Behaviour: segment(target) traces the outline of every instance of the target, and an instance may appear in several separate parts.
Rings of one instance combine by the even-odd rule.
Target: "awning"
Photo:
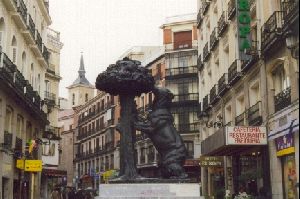
[[[63,177],[67,176],[67,171],[63,170],[51,169],[42,169],[42,175],[52,177]]]
[[[268,140],[272,140],[279,137],[283,136],[287,134],[292,133],[299,131],[299,119],[295,119],[291,121],[291,122],[277,128],[271,131],[270,132],[268,136]]]

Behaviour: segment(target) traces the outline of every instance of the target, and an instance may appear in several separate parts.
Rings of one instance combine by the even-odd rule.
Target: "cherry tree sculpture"
[[[96,89],[104,91],[112,95],[119,95],[121,108],[121,115],[120,122],[117,126],[117,130],[121,133],[120,144],[120,178],[123,180],[135,180],[138,176],[134,154],[135,130],[134,126],[134,122],[136,115],[136,105],[134,99],[136,96],[140,96],[142,93],[146,93],[151,91],[154,87],[155,82],[153,78],[145,67],[141,66],[141,62],[125,58],[116,62],[116,64],[111,64],[104,72],[99,74],[96,80]]]

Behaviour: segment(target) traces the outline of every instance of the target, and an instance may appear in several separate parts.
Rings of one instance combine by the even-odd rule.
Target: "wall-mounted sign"
[[[258,127],[236,126],[234,127],[226,127],[226,145],[267,145],[267,138],[266,127]]]
[[[16,168],[23,170],[24,168],[24,160],[22,159],[17,159],[16,164]]]
[[[223,167],[224,163],[224,158],[221,156],[200,156],[200,161],[199,165],[202,167]]]
[[[286,135],[276,138],[275,140],[277,152],[277,156],[282,156],[287,155],[293,153],[295,153],[294,140],[293,134],[286,134]]]
[[[38,172],[42,171],[42,160],[25,160],[25,171],[34,172]]]
[[[240,55],[240,60],[247,60],[251,59],[252,55],[246,54],[246,50],[251,49],[251,42],[252,44],[251,35],[251,22],[250,7],[249,0],[238,0],[236,1],[237,13],[237,21],[238,35],[238,39]]]

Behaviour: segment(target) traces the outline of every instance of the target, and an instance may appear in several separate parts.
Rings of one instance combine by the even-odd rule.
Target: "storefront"
[[[297,141],[299,144],[299,120],[293,120],[281,128],[277,129],[269,134],[269,140],[275,143],[276,149],[276,156],[279,160],[280,158],[281,170],[282,181],[283,197],[285,199],[294,199],[298,198],[298,191],[299,187],[298,182],[298,175],[296,151],[298,146],[295,145],[296,139],[298,139]],[[298,156],[299,159],[299,153]]]
[[[251,196],[257,196],[260,190],[268,189],[269,184],[269,163],[267,141],[266,127],[235,127],[228,127],[220,129],[201,143],[202,155],[215,157],[221,155],[224,159],[224,166],[221,168],[214,168],[202,169],[204,175],[207,179],[202,178],[202,182],[207,183],[209,187],[205,187],[204,194],[210,195],[215,193],[216,187],[224,193],[227,189],[233,195],[238,193],[241,189]],[[224,182],[222,185],[222,179],[224,177]]]

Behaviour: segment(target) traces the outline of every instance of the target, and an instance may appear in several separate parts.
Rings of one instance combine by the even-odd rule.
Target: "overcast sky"
[[[148,46],[162,45],[162,30],[158,27],[165,23],[166,17],[183,14],[192,13],[196,13],[197,7],[197,0],[50,0],[50,14],[53,22],[51,27],[61,33],[61,40],[64,46],[61,52],[61,58],[60,67],[62,79],[60,83],[60,97],[67,97],[67,86],[71,85],[78,75],[80,59],[80,53],[83,52],[87,79],[93,84],[98,74],[104,70],[110,64],[115,62],[118,58],[122,54],[133,46],[141,46],[150,45]]]

